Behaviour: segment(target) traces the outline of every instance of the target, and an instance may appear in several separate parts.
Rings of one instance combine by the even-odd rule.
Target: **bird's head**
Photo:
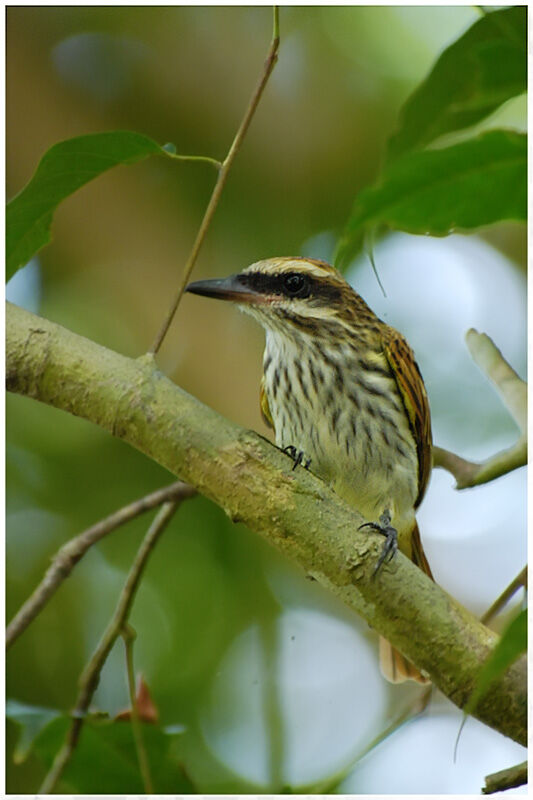
[[[350,323],[359,303],[368,307],[336,270],[324,261],[294,257],[268,259],[257,262],[238,273],[226,278],[192,282],[185,291],[201,295],[235,302],[245,311],[251,314],[267,329],[288,333],[295,328],[313,333],[329,322],[339,322]]]

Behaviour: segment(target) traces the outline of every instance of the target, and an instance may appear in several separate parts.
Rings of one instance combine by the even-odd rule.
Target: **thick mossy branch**
[[[139,449],[221,506],[234,521],[243,521],[340,597],[409,658],[460,708],[466,704],[481,666],[498,638],[400,553],[374,580],[372,574],[383,543],[381,536],[357,529],[363,520],[358,513],[335,495],[322,481],[305,470],[292,471],[292,460],[260,436],[228,421],[170,382],[157,368],[151,355],[133,361],[15,306],[7,304],[7,388],[85,418]],[[523,744],[526,740],[526,658],[515,663],[494,686],[475,712],[480,720]]]

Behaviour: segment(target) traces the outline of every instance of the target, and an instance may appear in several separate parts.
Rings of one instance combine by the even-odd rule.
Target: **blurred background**
[[[137,632],[136,667],[145,677],[166,729],[181,732],[175,754],[199,792],[341,791],[347,793],[478,793],[485,775],[525,759],[521,748],[470,718],[452,758],[462,714],[436,692],[426,715],[398,729],[363,758],[366,747],[421,695],[416,685],[388,686],[378,673],[377,638],[365,624],[242,525],[232,525],[219,508],[200,498],[185,503],[153,554],[130,620]],[[195,270],[195,278],[225,275],[259,259],[277,255],[305,255],[330,259],[356,193],[374,179],[400,106],[444,48],[478,18],[474,7],[317,7],[281,8],[281,56],[233,169]],[[127,128],[176,145],[178,152],[224,158],[262,67],[272,31],[269,7],[122,7],[12,7],[7,9],[7,198],[22,190],[46,150],[57,141],[91,132]],[[57,209],[52,243],[8,285],[8,298],[129,357],[144,353],[155,337],[191,246],[216,175],[210,166],[153,159],[133,167],[119,167],[89,184]],[[431,401],[435,443],[478,461],[513,443],[518,431],[494,391],[469,358],[463,336],[470,326],[489,333],[522,378],[526,369],[526,227],[503,223],[475,235],[433,239],[393,233],[376,244],[376,264],[388,295],[384,299],[366,257],[352,263],[347,277],[377,313],[407,336],[417,355]],[[7,397],[7,619],[11,617],[35,586],[60,545],[110,512],[169,482],[172,476],[137,452],[85,422],[20,396]],[[86,556],[44,611],[13,647],[7,659],[7,696],[23,704],[67,711],[75,700],[77,680],[109,618],[148,521],[145,517],[112,534]],[[419,517],[423,541],[437,581],[477,614],[484,611],[526,562],[525,469],[485,486],[457,494],[450,475],[436,470]],[[158,359],[162,369],[182,387],[233,420],[268,436],[257,407],[264,333],[251,320],[225,305],[186,295]],[[117,645],[104,670],[94,705],[111,715],[128,705],[123,653]],[[12,763],[18,728],[8,724],[8,793],[35,792],[46,769],[36,754]],[[482,125],[525,127],[526,101],[518,97]]]

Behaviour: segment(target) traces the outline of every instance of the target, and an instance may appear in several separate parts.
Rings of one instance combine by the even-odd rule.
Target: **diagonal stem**
[[[166,527],[179,506],[179,499],[166,503],[162,506],[145,536],[136,556],[126,580],[115,611],[95,651],[80,677],[78,697],[72,715],[72,721],[63,744],[56,757],[39,790],[39,794],[48,794],[52,792],[60,779],[76,748],[90,703],[98,685],[102,669],[116,640],[127,622],[140,581],[150,555],[159,537]]]
[[[158,352],[171,324],[207,233],[216,209],[230,170],[251,122],[271,73],[277,60],[279,45],[279,7],[274,6],[273,13],[274,19],[272,40],[260,79],[252,95],[242,120],[226,157],[221,165],[215,185],[201,223],[189,257],[184,268],[178,288],[168,313],[149,351],[154,354]]]
[[[70,574],[74,567],[90,548],[105,536],[143,513],[171,500],[194,496],[196,490],[179,481],[145,496],[122,508],[84,531],[61,547],[54,557],[42,580],[8,625],[6,632],[6,651],[11,646],[43,609],[62,583]]]
[[[490,621],[505,605],[518,590],[523,587],[527,590],[527,565],[506,588],[485,613],[481,616],[480,621],[487,625]]]
[[[146,794],[153,794],[153,786],[149,762],[147,752],[144,744],[136,694],[134,671],[133,650],[133,646],[136,636],[134,629],[129,624],[125,624],[121,632],[125,647],[126,664],[128,687],[131,709],[131,725],[139,764],[139,768],[143,781],[144,789]]]
[[[317,787],[316,785],[312,788],[322,794],[337,794],[341,784],[361,761],[367,755],[390,736],[403,726],[423,713],[428,706],[431,699],[434,687],[430,683],[421,693],[414,697],[402,711],[375,737],[367,744],[354,760],[349,763],[345,768],[332,779]]]

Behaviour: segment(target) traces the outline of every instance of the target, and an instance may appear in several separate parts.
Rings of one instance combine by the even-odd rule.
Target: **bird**
[[[432,573],[423,549],[415,513],[424,496],[430,475],[432,440],[429,403],[424,383],[413,352],[402,334],[378,318],[363,299],[334,267],[322,260],[303,257],[277,257],[257,261],[240,272],[225,278],[195,281],[185,288],[190,293],[233,302],[262,325],[266,333],[259,406],[266,424],[274,430],[276,445],[292,457],[296,465],[310,469],[368,521],[362,525],[386,536],[382,551],[374,571],[375,576],[399,549],[432,579]],[[396,684],[410,679],[425,684],[429,679],[381,636],[379,650],[381,671],[386,679]]]

